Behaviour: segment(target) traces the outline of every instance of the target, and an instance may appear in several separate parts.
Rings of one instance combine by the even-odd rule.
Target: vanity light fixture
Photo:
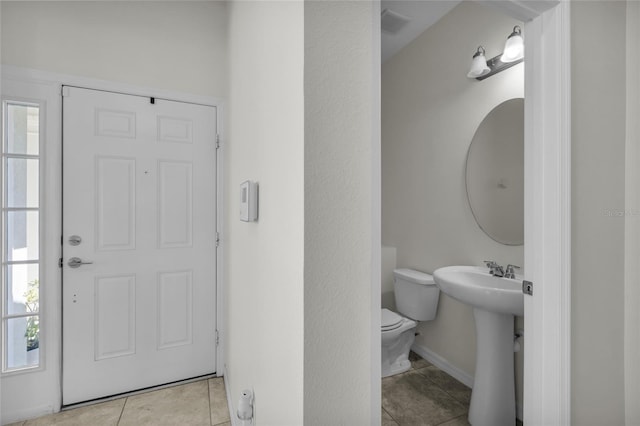
[[[515,26],[512,32],[507,39],[503,53],[486,61],[485,49],[480,45],[474,55],[470,70],[466,77],[473,79],[482,80],[520,63],[524,60],[524,44],[520,26]]]
[[[504,51],[500,59],[504,63],[509,63],[521,60],[524,58],[524,44],[521,32],[521,28],[519,26],[515,26],[513,31],[507,39],[505,46]]]
[[[471,68],[467,76],[469,78],[478,78],[487,74],[491,71],[487,64],[487,61],[485,55],[485,49],[480,45],[473,57]]]

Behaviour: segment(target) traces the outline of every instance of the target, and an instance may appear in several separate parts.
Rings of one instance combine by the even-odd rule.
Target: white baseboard
[[[445,358],[425,347],[414,343],[411,349],[416,353],[436,367],[448,374],[467,386],[471,388],[473,387],[474,377],[470,374],[462,370],[451,363]],[[516,415],[518,419],[522,420],[523,416],[523,410],[521,404],[516,403]]]
[[[54,413],[56,411],[52,405],[43,405],[45,406],[34,407],[30,407],[29,409],[18,411],[13,411],[7,414],[8,413],[4,412],[2,417],[1,422],[2,425],[9,424],[35,418]]]
[[[237,418],[235,408],[232,401],[233,399],[230,392],[228,376],[226,364],[224,366],[224,371],[223,375],[224,379],[223,381],[225,386],[225,390],[228,408],[230,417],[230,421],[232,426],[239,426],[237,423]]]
[[[233,403],[234,398],[232,396],[230,392],[229,384],[230,380],[228,380],[229,377],[227,372],[226,363],[224,369],[224,378],[225,390],[227,398],[227,403],[229,411],[230,417],[230,421],[232,426],[254,426],[255,422],[255,405],[254,408],[253,416],[251,420],[243,420],[239,419],[237,415],[237,411]]]
[[[423,358],[435,366],[472,389],[474,380],[473,376],[450,363],[448,360],[429,349],[423,346],[414,343],[411,349]]]

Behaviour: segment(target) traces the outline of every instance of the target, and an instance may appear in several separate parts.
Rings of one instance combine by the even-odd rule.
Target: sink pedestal
[[[468,419],[472,426],[512,426],[516,424],[514,361],[514,315],[496,313],[474,308],[477,347],[476,360],[476,366]]]

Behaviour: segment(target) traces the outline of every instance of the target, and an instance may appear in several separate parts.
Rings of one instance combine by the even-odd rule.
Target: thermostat
[[[257,221],[258,217],[258,183],[250,181],[246,181],[241,184],[240,205],[240,221],[250,222]]]

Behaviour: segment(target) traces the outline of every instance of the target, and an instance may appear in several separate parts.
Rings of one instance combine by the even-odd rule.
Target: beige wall
[[[504,265],[509,264],[523,265],[523,247],[500,245],[484,234],[475,221],[467,200],[465,188],[465,164],[468,147],[479,124],[494,107],[508,99],[524,96],[523,63],[480,82],[466,78],[472,56],[479,44],[485,46],[488,59],[502,52],[505,38],[518,22],[476,3],[463,2],[383,66],[382,77],[382,243],[397,248],[397,265],[431,273],[437,268],[450,265],[483,265],[483,260],[495,260]],[[441,294],[436,320],[419,324],[416,344],[435,352],[456,367],[472,375],[475,369],[475,337],[474,322],[471,308]]]
[[[304,425],[374,425],[380,414],[379,380],[374,379],[377,390],[372,389],[372,373],[380,374],[380,339],[379,328],[372,334],[372,324],[380,324],[372,316],[372,305],[380,306],[380,272],[372,271],[372,246],[380,247],[380,241],[375,241],[375,206],[373,188],[376,176],[371,163],[379,151],[374,128],[377,124],[377,72],[371,68],[380,60],[373,52],[373,24],[380,16],[373,2],[351,1],[339,2],[305,1],[305,103],[304,170],[305,190],[304,299],[305,303],[304,388]]]
[[[229,40],[230,85],[229,94],[229,136],[225,146],[225,170],[226,226],[222,243],[226,245],[224,266],[227,316],[226,345],[226,378],[230,392],[228,396],[235,408],[242,389],[249,388],[255,391],[255,422],[260,425],[300,425],[303,420],[303,334],[304,312],[303,296],[304,232],[304,189],[303,6],[301,2],[239,2],[230,3]],[[245,179],[259,182],[259,221],[252,223],[241,222],[238,216],[239,186]]]
[[[3,64],[107,80],[148,87],[173,90],[209,96],[227,96],[226,39],[226,2],[176,1],[69,1],[2,1],[1,56]]]
[[[625,211],[625,2],[598,1],[594,2],[571,2],[572,82],[572,336],[572,424],[581,426],[624,425],[624,217],[608,216],[606,211]]]

